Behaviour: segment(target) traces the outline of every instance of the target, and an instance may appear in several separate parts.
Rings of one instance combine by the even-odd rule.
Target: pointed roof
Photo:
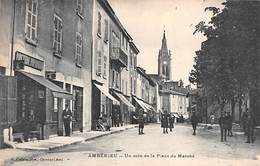
[[[165,31],[166,30],[164,30],[162,42],[161,51],[165,50],[168,51],[167,46],[166,38]]]

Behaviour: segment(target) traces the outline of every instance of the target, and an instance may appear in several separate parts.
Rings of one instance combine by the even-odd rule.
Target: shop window
[[[58,121],[58,98],[54,98],[53,101],[54,106],[52,107],[54,108],[53,111],[52,121]]]
[[[83,105],[83,98],[82,91],[73,88],[73,99],[74,97],[73,104],[73,111],[74,115],[73,117],[77,122],[81,120],[82,119],[81,117]]]
[[[37,23],[38,5],[38,1],[36,0],[27,0],[26,3],[26,14],[25,31],[26,41],[34,45],[36,45],[37,41]]]
[[[55,13],[54,18],[54,23],[53,38],[53,43],[54,55],[56,55],[61,56],[62,50],[62,19],[58,16]]]

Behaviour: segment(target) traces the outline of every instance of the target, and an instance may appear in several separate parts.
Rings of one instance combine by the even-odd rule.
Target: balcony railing
[[[122,67],[127,67],[128,61],[128,57],[126,53],[119,47],[112,47],[110,50],[110,56],[111,60],[115,62]]]

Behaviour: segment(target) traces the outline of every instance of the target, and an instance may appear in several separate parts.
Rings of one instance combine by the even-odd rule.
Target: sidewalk
[[[39,140],[30,142],[20,143],[15,144],[16,148],[17,149],[28,150],[47,151],[55,150],[66,146],[75,144],[90,140],[107,135],[119,132],[133,128],[137,126],[138,125],[126,125],[128,126],[117,127],[113,127],[112,126],[111,131],[91,131],[83,133],[74,133],[71,137],[59,136],[50,138],[46,140]]]
[[[71,137],[59,136],[50,138],[46,140],[39,140],[32,142],[19,143],[15,144],[15,149],[0,149],[0,165],[4,165],[4,162],[8,160],[20,158],[22,159],[24,156],[28,156],[29,154],[33,155],[33,154],[46,152],[59,149],[67,146],[87,141],[111,134],[117,133],[126,130],[134,128],[138,126],[138,125],[133,124],[135,125],[130,125],[119,127],[113,127],[112,126],[111,131],[101,132],[103,131],[91,131],[82,133],[78,132],[79,133],[74,133]]]

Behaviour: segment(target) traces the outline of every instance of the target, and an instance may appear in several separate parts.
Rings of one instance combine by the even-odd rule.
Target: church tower
[[[164,30],[162,42],[161,49],[159,50],[158,61],[158,73],[160,80],[165,80],[163,81],[171,80],[171,53],[169,49],[168,51],[166,39],[165,30]]]

